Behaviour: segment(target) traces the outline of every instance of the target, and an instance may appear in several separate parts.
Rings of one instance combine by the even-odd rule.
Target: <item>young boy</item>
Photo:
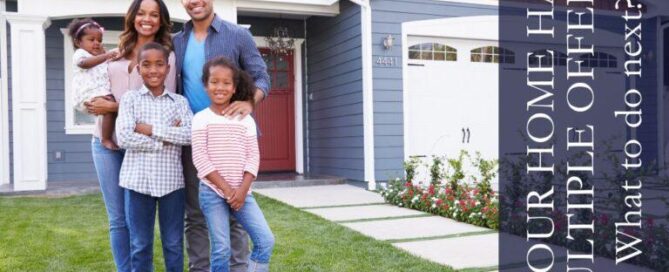
[[[170,90],[165,89],[164,82],[170,68],[168,62],[169,51],[159,44],[152,42],[143,46],[138,53],[139,72],[145,84],[140,90],[128,91],[121,99],[116,126],[118,145],[126,150],[120,173],[120,186],[127,189],[125,198],[127,219],[130,234],[131,252],[131,266],[134,271],[153,271],[153,243],[156,207],[158,207],[159,223],[166,271],[183,271],[183,242],[184,220],[184,183],[181,159],[182,146],[190,144],[190,136],[192,114],[186,99]]]

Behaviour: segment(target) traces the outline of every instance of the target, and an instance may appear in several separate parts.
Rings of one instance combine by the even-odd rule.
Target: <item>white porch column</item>
[[[375,167],[374,120],[374,112],[373,107],[374,103],[373,92],[373,68],[372,63],[373,59],[372,44],[372,8],[369,0],[350,0],[361,7],[361,38],[362,46],[363,100],[364,148],[364,177],[368,184],[368,190],[376,190]]]
[[[8,121],[9,109],[8,104],[8,64],[7,49],[5,9],[6,5],[4,0],[0,0],[0,185],[10,183],[9,166],[9,132]]]
[[[47,178],[47,145],[46,102],[46,78],[45,29],[50,23],[47,16],[36,16],[13,13],[7,15],[7,19],[10,24],[11,42],[12,79],[10,83],[12,87],[12,105],[13,127],[14,181],[13,185],[15,191],[35,190],[45,190]]]

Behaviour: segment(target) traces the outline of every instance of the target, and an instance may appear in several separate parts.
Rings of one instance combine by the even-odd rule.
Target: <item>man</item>
[[[174,36],[173,41],[176,55],[177,81],[177,91],[188,99],[191,109],[195,113],[208,107],[210,102],[201,80],[203,66],[208,60],[221,56],[227,57],[252,76],[257,88],[254,99],[257,105],[269,92],[270,84],[266,66],[248,30],[231,23],[224,21],[213,12],[213,0],[182,0],[182,4],[191,18],[184,26],[183,30]],[[182,159],[186,186],[186,212],[185,231],[189,261],[189,271],[209,271],[209,238],[205,219],[199,207],[198,192],[199,181],[192,160],[192,151],[190,147],[184,147]],[[248,236],[241,226],[231,216],[231,239],[232,255],[230,261],[230,271],[246,271],[249,253]],[[249,102],[234,102],[222,114],[243,117],[251,113],[255,105]]]

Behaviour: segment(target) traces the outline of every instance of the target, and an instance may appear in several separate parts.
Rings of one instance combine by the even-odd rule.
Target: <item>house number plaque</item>
[[[377,57],[375,62],[377,66],[390,67],[394,67],[399,66],[399,62],[397,57],[391,57],[379,56],[381,57]]]

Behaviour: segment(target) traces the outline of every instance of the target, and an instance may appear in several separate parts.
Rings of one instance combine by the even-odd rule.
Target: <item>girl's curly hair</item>
[[[210,75],[210,68],[218,66],[228,68],[233,72],[233,80],[236,90],[232,97],[230,102],[243,101],[253,102],[255,94],[256,88],[254,81],[248,73],[240,69],[233,63],[225,57],[218,57],[207,62],[203,68],[202,81],[205,87],[206,88]]]

